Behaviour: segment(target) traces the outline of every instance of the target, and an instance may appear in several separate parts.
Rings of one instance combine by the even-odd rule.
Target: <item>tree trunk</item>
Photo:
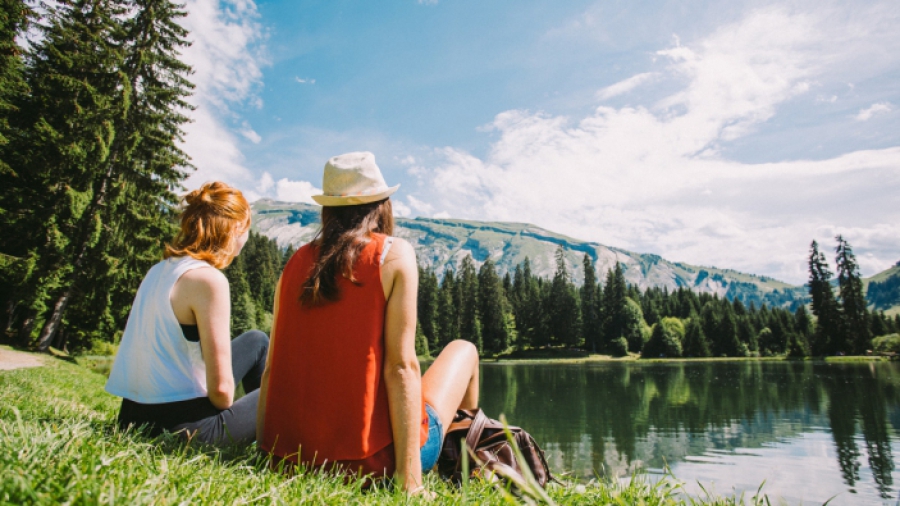
[[[30,336],[34,326],[36,315],[32,310],[29,315],[24,318],[19,328],[18,333],[18,339],[21,345],[28,345],[30,340]]]
[[[51,345],[58,329],[68,303],[70,298],[70,288],[67,288],[57,299],[53,306],[52,312],[45,322],[45,323],[38,338],[38,342],[37,346],[40,351],[46,351]]]
[[[62,292],[53,304],[51,313],[46,320],[39,336],[37,346],[40,351],[46,351],[50,346],[56,333],[70,299],[71,291],[79,277],[82,264],[87,255],[89,247],[89,242],[91,219],[103,203],[106,195],[113,172],[115,161],[115,155],[112,155],[106,173],[101,181],[100,187],[95,194],[91,203],[83,216],[87,217],[78,252],[72,265],[72,270],[67,279]],[[114,149],[119,141],[117,137],[113,144]]]
[[[9,332],[12,328],[14,323],[15,317],[15,313],[16,305],[13,300],[8,300],[6,309],[7,317],[7,321],[4,332]]]

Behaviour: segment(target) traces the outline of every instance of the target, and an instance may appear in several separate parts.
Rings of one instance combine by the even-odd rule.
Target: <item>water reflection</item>
[[[584,478],[605,474],[626,475],[637,469],[655,471],[677,463],[682,470],[690,466],[751,465],[757,448],[760,455],[779,455],[777,462],[801,467],[789,471],[812,474],[812,480],[843,481],[842,490],[857,500],[868,498],[877,502],[896,496],[892,443],[897,444],[896,431],[900,418],[900,369],[893,363],[830,364],[806,362],[682,362],[655,364],[630,363],[560,364],[485,364],[482,369],[482,400],[489,414],[505,413],[512,423],[523,425],[548,451],[553,466]],[[818,461],[830,454],[832,477]],[[815,441],[826,441],[829,432],[833,448],[815,448]],[[721,490],[727,492],[738,485],[725,483]]]

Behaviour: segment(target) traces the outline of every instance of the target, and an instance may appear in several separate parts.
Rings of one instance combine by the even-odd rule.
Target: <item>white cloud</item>
[[[189,115],[193,122],[185,126],[186,135],[183,147],[197,169],[184,183],[190,189],[210,180],[223,180],[244,190],[248,197],[254,199],[259,196],[251,189],[257,186],[253,173],[245,166],[237,135],[243,136],[255,143],[260,141],[259,135],[246,125],[238,128],[229,127],[229,122],[232,118],[232,107],[237,104],[262,105],[259,99],[254,93],[262,79],[261,66],[266,63],[262,53],[262,29],[258,22],[257,8],[253,0],[187,0],[184,5],[189,15],[181,21],[190,32],[188,38],[193,44],[184,50],[183,60],[192,66],[195,73],[189,77],[196,86],[190,102],[198,108]]]
[[[411,208],[398,199],[396,200],[392,199],[391,201],[393,210],[395,215],[402,217],[407,217],[411,216],[412,212]]]
[[[262,139],[260,135],[255,131],[247,124],[245,123],[243,128],[240,129],[239,133],[244,137],[250,141],[255,144],[259,144]]]
[[[866,121],[870,119],[876,115],[890,112],[892,108],[891,104],[887,102],[879,102],[881,103],[876,103],[869,107],[860,111],[855,118],[858,121]]]
[[[282,177],[275,185],[275,198],[280,201],[289,202],[302,202],[315,204],[311,195],[318,195],[322,194],[322,190],[316,187],[311,183],[307,181],[292,181]]]
[[[660,75],[655,72],[647,72],[633,76],[597,91],[597,99],[604,100],[623,94],[627,93],[639,86],[653,80]]]
[[[411,210],[417,214],[427,216],[432,214],[434,210],[432,205],[422,201],[411,195],[407,196],[407,197],[408,206]]]
[[[417,3],[421,5],[436,5],[438,4],[438,0],[417,0]]]
[[[775,115],[780,106],[810,90],[810,83],[837,74],[834,67],[853,58],[845,49],[867,45],[853,37],[883,37],[883,32],[829,21],[836,18],[769,8],[757,10],[693,43],[675,45],[657,52],[668,66],[661,78],[681,83],[681,87],[655,104],[618,108],[602,106],[584,118],[576,119],[518,110],[499,113],[491,124],[497,139],[481,159],[451,146],[437,150],[441,158],[421,181],[419,194],[431,209],[451,209],[455,218],[527,221],[576,237],[697,264],[721,266],[770,275],[799,284],[805,280],[805,259],[809,242],[814,238],[831,245],[834,233],[842,233],[856,247],[864,273],[894,263],[900,254],[896,239],[900,233],[900,210],[895,197],[900,191],[900,147],[850,153],[826,160],[800,160],[763,164],[743,164],[722,157],[722,146],[751,132]],[[409,207],[418,210],[412,198]]]
[[[263,194],[268,193],[275,185],[274,180],[269,172],[264,172],[261,178],[257,187],[257,191]]]
[[[301,84],[315,84],[316,80],[313,78],[314,79],[308,78],[304,78],[296,77],[295,75],[295,81]]]

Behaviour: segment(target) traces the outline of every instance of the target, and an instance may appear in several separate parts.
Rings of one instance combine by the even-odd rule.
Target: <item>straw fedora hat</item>
[[[315,201],[323,206],[346,206],[370,203],[385,199],[396,191],[400,185],[388,187],[379,168],[376,164],[374,155],[370,152],[353,152],[336,156],[329,159],[324,168],[323,183],[323,194],[311,196]]]

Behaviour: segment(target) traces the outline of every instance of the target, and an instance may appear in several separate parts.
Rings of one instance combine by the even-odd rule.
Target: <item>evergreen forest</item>
[[[857,267],[850,245],[839,236],[836,254],[838,269],[838,296],[832,288],[832,276],[824,256],[814,241],[810,255],[812,314],[802,305],[792,312],[784,308],[760,306],[680,288],[671,292],[664,288],[640,290],[625,281],[621,267],[608,271],[604,281],[597,280],[591,258],[585,254],[583,262],[585,284],[575,287],[564,261],[562,248],[557,250],[557,271],[551,280],[533,276],[528,259],[501,278],[490,259],[476,269],[471,257],[465,257],[458,272],[447,270],[440,281],[435,272],[420,268],[418,348],[423,355],[457,338],[471,340],[485,356],[512,355],[528,350],[557,347],[618,356],[639,352],[642,357],[733,357],[785,355],[796,357],[815,355],[864,354],[872,347],[872,337],[900,332],[900,316],[891,318],[880,312],[868,312]]]
[[[163,241],[173,238],[181,183],[191,170],[189,158],[179,147],[190,106],[186,101],[192,90],[189,67],[180,58],[189,34],[178,22],[186,15],[180,3],[163,0],[74,0],[63,2],[33,2],[2,0],[0,7],[0,237],[0,293],[7,339],[42,350],[89,347],[93,341],[113,341],[121,332],[138,285],[149,267],[161,258]]]

